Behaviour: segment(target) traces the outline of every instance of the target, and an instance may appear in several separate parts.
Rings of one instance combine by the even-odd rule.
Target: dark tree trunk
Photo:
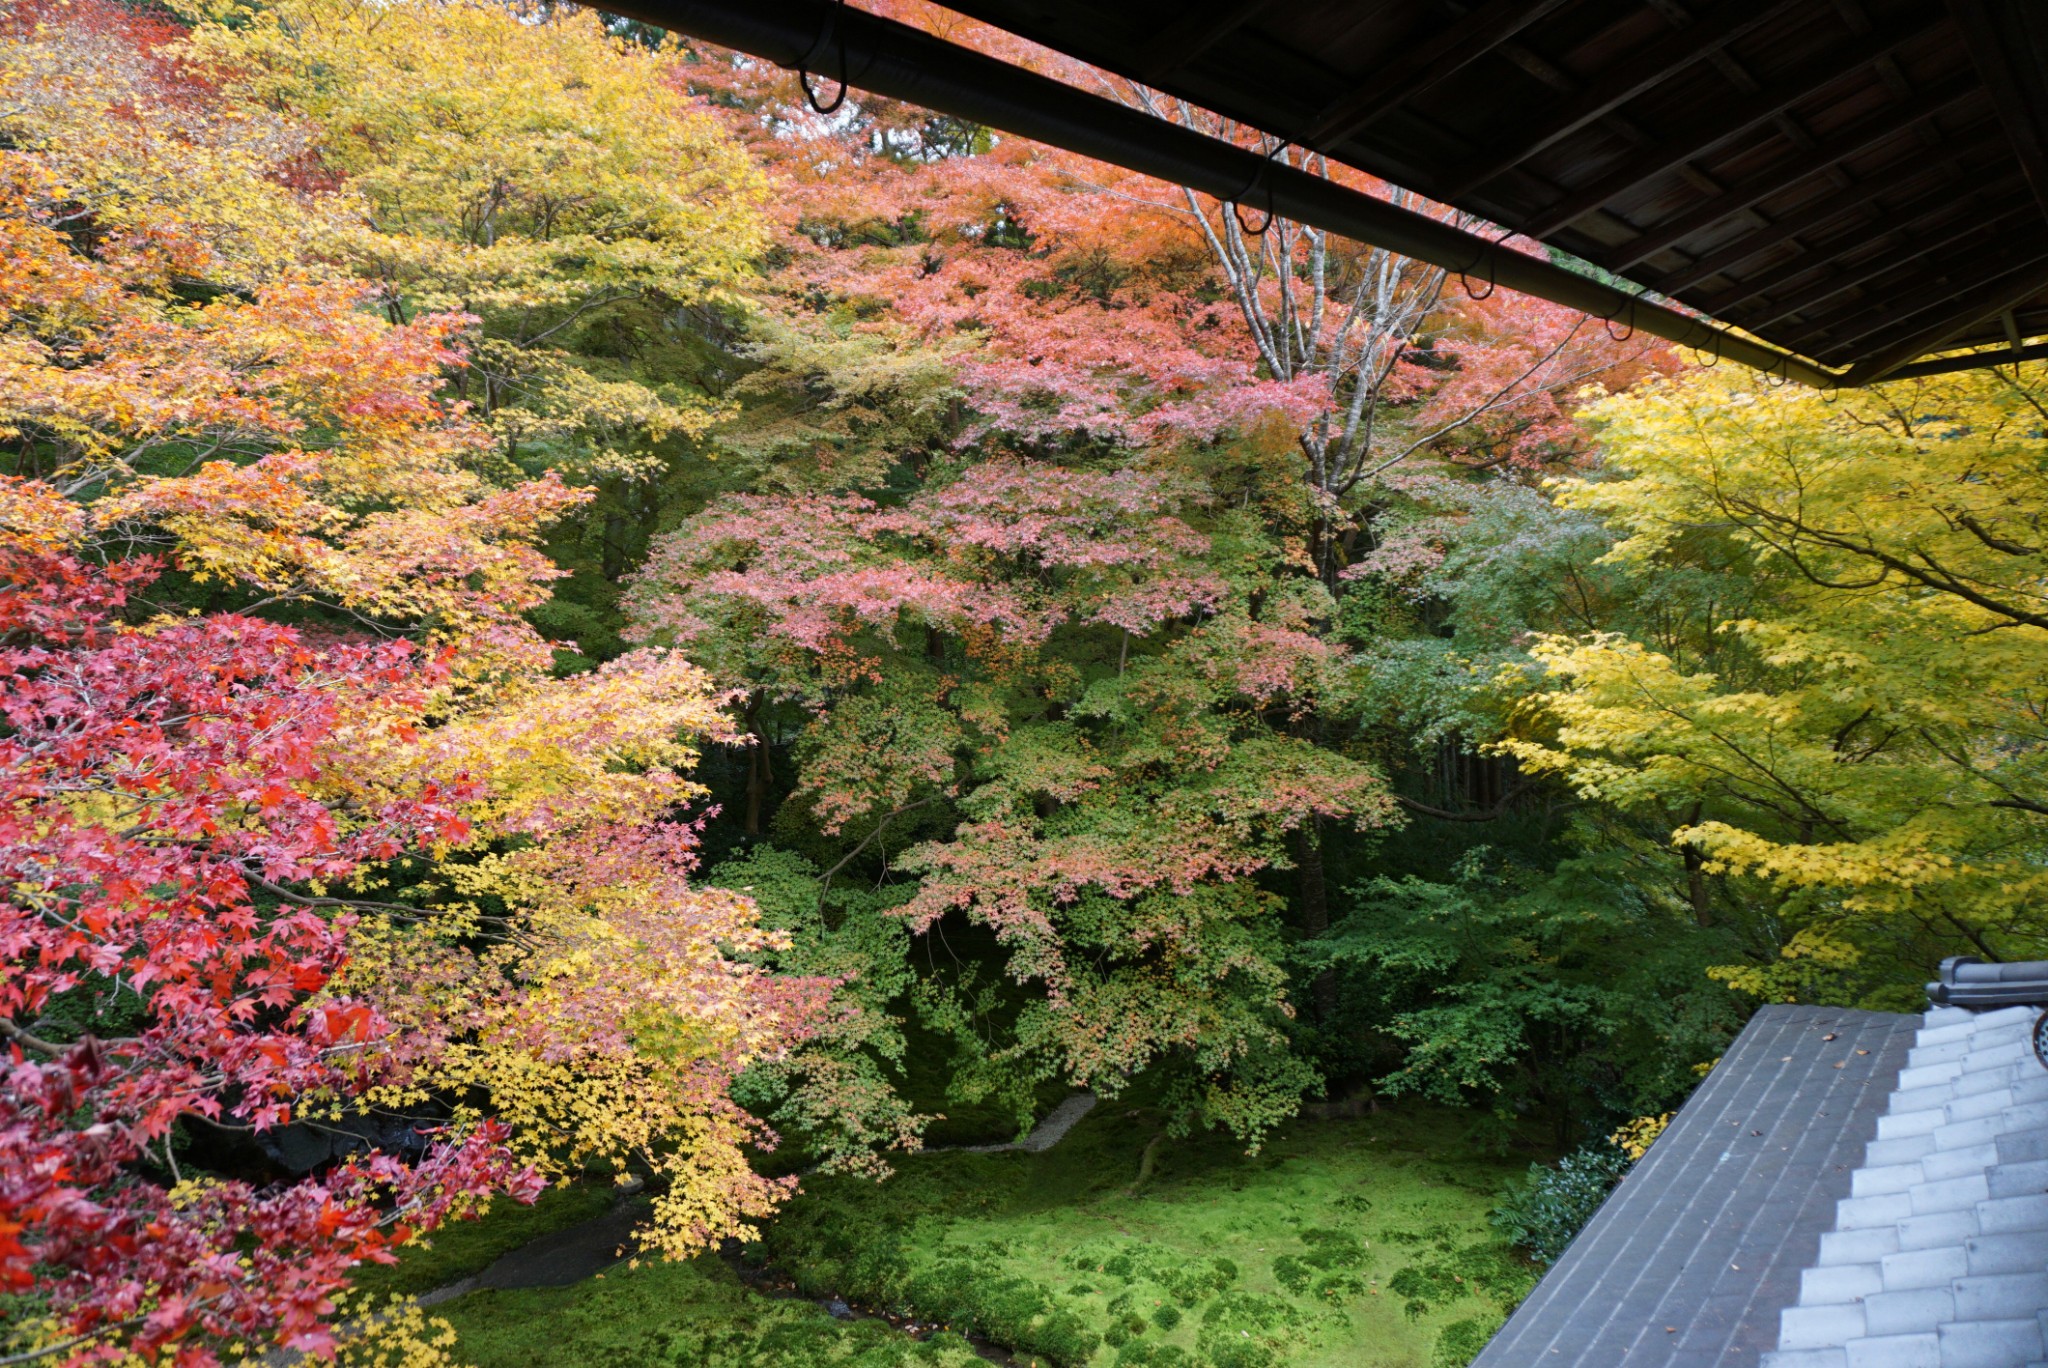
[[[1686,894],[1698,926],[1708,929],[1714,925],[1711,887],[1706,877],[1704,852],[1695,844],[1687,843],[1680,849],[1686,873]],[[1697,825],[1702,815],[1702,806],[1695,803],[1686,816],[1685,826]]]
[[[1313,816],[1294,832],[1294,853],[1297,870],[1297,898],[1303,931],[1310,937],[1321,937],[1329,928],[1328,894],[1320,837],[1321,819]],[[1336,984],[1333,970],[1324,969],[1311,980],[1311,1002],[1316,1021],[1326,1023],[1332,1019],[1336,1006]]]
[[[754,695],[743,716],[752,742],[748,747],[748,768],[746,784],[743,829],[748,836],[759,836],[762,832],[762,821],[770,785],[773,779],[772,762],[768,740],[757,720],[761,705],[761,695]]]

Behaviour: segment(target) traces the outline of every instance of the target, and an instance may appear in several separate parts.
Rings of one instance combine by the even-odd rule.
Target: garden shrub
[[[1432,1356],[1432,1368],[1466,1368],[1483,1348],[1497,1327],[1499,1322],[1466,1317],[1445,1326],[1437,1337]]]
[[[1584,1147],[1560,1160],[1554,1167],[1532,1165],[1527,1176],[1508,1185],[1491,1217],[1495,1226],[1509,1240],[1545,1264],[1554,1263],[1630,1166],[1626,1153],[1610,1143]]]

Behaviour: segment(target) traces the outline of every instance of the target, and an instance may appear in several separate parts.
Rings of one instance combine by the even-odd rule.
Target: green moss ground
[[[868,1304],[912,1310],[1020,1349],[1020,1360],[1069,1368],[1167,1364],[1198,1368],[1426,1368],[1466,1362],[1533,1281],[1534,1271],[1495,1238],[1484,1216],[1502,1184],[1524,1166],[1481,1153],[1464,1139],[1469,1117],[1411,1106],[1349,1121],[1296,1123],[1252,1157],[1223,1135],[1165,1143],[1147,1187],[1129,1195],[1152,1119],[1110,1103],[1089,1116],[1058,1147],[1043,1154],[942,1154],[904,1161],[896,1178],[881,1187],[844,1179],[816,1179],[771,1229],[762,1253],[807,1291],[839,1293]]]
[[[748,1290],[719,1260],[701,1259],[685,1263],[641,1262],[637,1268],[621,1265],[601,1277],[571,1287],[475,1292],[433,1309],[458,1330],[457,1358],[478,1368],[987,1368],[961,1338],[947,1335],[922,1344],[880,1321],[840,1322],[809,1302],[776,1299]]]
[[[1527,1165],[1484,1154],[1464,1139],[1468,1117],[1410,1105],[1355,1120],[1296,1123],[1251,1157],[1226,1136],[1165,1142],[1147,1186],[1128,1194],[1157,1118],[1113,1103],[1101,1106],[1046,1154],[936,1154],[905,1159],[890,1182],[814,1177],[753,1251],[812,1293],[936,1319],[1019,1349],[1018,1364],[1053,1368],[1445,1368],[1466,1363],[1533,1280],[1534,1271],[1495,1239],[1484,1216],[1501,1184]],[[571,1288],[476,1293],[435,1308],[458,1328],[461,1358],[482,1368],[965,1368],[978,1361],[956,1336],[921,1345],[880,1322],[836,1322],[808,1302],[774,1299],[747,1289],[716,1259],[682,1264],[644,1263]]]

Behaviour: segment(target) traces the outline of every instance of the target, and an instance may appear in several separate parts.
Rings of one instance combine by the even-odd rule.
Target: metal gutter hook
[[[835,113],[843,106],[848,92],[846,42],[838,23],[839,16],[845,5],[845,0],[836,0],[829,9],[818,34],[811,46],[795,64],[806,101],[815,113],[825,117]],[[811,66],[836,36],[838,49],[838,91],[829,105],[821,103],[811,83]]]
[[[1259,166],[1243,189],[1229,201],[1233,215],[1236,219],[1241,232],[1250,237],[1262,237],[1270,229],[1275,217],[1272,191],[1268,173],[1276,158],[1292,144],[1282,140],[1263,154]],[[1255,230],[1246,222],[1240,208],[1242,200],[1262,184],[1266,184],[1266,199],[1265,218]]]

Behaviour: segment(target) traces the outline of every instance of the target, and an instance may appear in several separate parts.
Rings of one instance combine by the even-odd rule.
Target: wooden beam
[[[1882,240],[1893,230],[1951,212],[1963,203],[2006,203],[2017,189],[2022,200],[2026,190],[2011,178],[1970,191],[1965,165],[1947,161],[1937,166],[1886,166],[1834,195],[1820,195],[1804,207],[1711,252],[1685,268],[1649,277],[1649,288],[1667,296],[1794,238],[1820,238],[1823,227],[1868,207],[1870,201],[1935,174],[1940,185],[1935,192],[1880,212],[1877,223],[1852,223],[1821,241],[1820,247],[1802,245],[1790,260],[1738,280],[1719,295],[1693,302],[1710,314],[1770,291],[1843,254]]]
[[[1802,0],[1723,0],[1707,16],[1665,34],[1620,59],[1573,98],[1550,110],[1533,124],[1513,130],[1513,151],[1491,154],[1452,173],[1445,195],[1455,200],[1499,176],[1651,88],[1796,5]]]
[[[1766,308],[1742,316],[1740,324],[1753,332],[1876,279],[1889,272],[1920,262],[1928,253],[1979,234],[1997,234],[2004,228],[2033,217],[2038,213],[2028,199],[2001,214],[1986,218],[1972,213],[1946,229],[1907,242],[1902,247],[1847,270],[1831,274],[1827,279],[1780,297],[1773,296]],[[1709,310],[1710,316],[1728,317],[1718,310]]]
[[[1981,86],[1973,75],[1958,75],[1927,89],[1915,102],[1888,111],[1824,142],[1818,151],[1794,157],[1739,184],[1700,207],[1650,231],[1602,258],[1600,265],[1622,272],[1692,235],[1725,220],[1831,166],[1981,93]]]
[[[1188,64],[1272,6],[1275,0],[1209,0],[1192,5],[1158,33],[1151,42],[1141,76],[1146,84],[1153,84]]]
[[[1330,103],[1313,119],[1298,141],[1303,145],[1325,151],[1360,132],[1386,114],[1443,81],[1569,0],[1487,0],[1432,36],[1416,41],[1404,40],[1399,55],[1369,75],[1358,78],[1356,90]]]
[[[1733,288],[1698,305],[1709,316],[1724,317],[1757,296],[1766,296],[1768,307],[1782,311],[1766,319],[1760,316],[1745,317],[1744,326],[1754,328],[1918,258],[1920,254],[1975,232],[1984,231],[2031,207],[2030,196],[1987,201],[1977,196],[1950,198],[1917,216],[1895,215],[1885,233],[1859,235],[1822,256],[1826,248],[1804,253],[1781,266],[1745,280]],[[1842,258],[1885,238],[1905,233],[1938,214],[1951,221],[1940,223],[1923,235],[1909,237],[1891,251],[1847,268],[1830,270],[1824,279],[1782,296],[1777,291],[1814,271],[1837,266]]]
[[[1789,240],[1823,226],[1848,213],[1861,210],[1883,195],[1911,186],[1922,177],[1934,177],[1939,185],[1929,196],[1897,207],[1893,214],[1917,218],[1931,199],[1952,202],[1957,184],[1966,181],[1975,169],[1958,162],[1931,163],[1917,151],[1866,174],[1851,190],[1823,194],[1808,205],[1703,256],[1685,268],[1653,278],[1647,283],[1661,294],[1672,295]],[[1985,191],[2015,184],[2017,177],[2009,177],[1986,184]]]
[[[1970,296],[1966,303],[1938,321],[1855,364],[1843,378],[1844,385],[1858,386],[1878,381],[1917,357],[1938,350],[1976,324],[2008,308],[2012,308],[2048,288],[2048,267],[2038,263],[2023,271],[1991,282]]]
[[[1520,224],[1519,231],[1532,237],[1546,237],[1646,180],[1764,122],[1900,46],[1919,39],[1946,23],[1944,17],[1919,11],[1869,36],[1838,47],[1794,77],[1774,84],[1756,96],[1735,103],[1717,118],[1704,120],[1660,144],[1631,156],[1624,164]]]
[[[2048,212],[2048,109],[2041,104],[2048,96],[2048,74],[2039,69],[2048,56],[2048,27],[2034,28],[2027,22],[2025,9],[2015,9],[2005,15],[1994,15],[1992,7],[1999,0],[1950,0],[1948,5],[2028,182],[2044,212]],[[2025,71],[2016,60],[2015,46],[2024,52]]]
[[[1980,351],[1905,364],[1894,369],[1885,378],[1889,380],[1905,380],[2048,358],[2048,341],[2029,344],[2013,344],[2009,350]]]
[[[1974,269],[1954,272],[1889,298],[1882,309],[1858,311],[1854,306],[1837,310],[1792,335],[1800,346],[1812,352],[1838,356],[1846,364],[1882,345],[1888,334],[1925,326],[1923,315],[1941,309],[1941,318],[1966,310],[1979,293],[2048,260],[2048,240],[1995,259],[1973,263]],[[1992,315],[2008,304],[2002,302],[1960,319],[1962,327]]]

